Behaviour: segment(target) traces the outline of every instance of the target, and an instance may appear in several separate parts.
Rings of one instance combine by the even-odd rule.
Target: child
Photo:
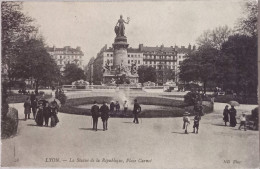
[[[189,113],[186,111],[183,115],[183,129],[185,129],[185,134],[188,134],[187,129],[187,128],[190,123],[190,118],[188,117]]]
[[[241,122],[240,123],[239,130],[241,130],[241,127],[244,126],[244,130],[246,131],[246,120],[245,113],[242,113],[242,117],[241,115],[240,120]]]
[[[194,118],[193,132],[194,134],[195,132],[195,127],[197,129],[196,134],[198,134],[199,124],[199,122],[201,119],[200,115],[197,113]]]

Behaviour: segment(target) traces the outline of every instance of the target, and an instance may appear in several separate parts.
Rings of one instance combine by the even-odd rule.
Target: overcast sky
[[[46,41],[47,45],[59,47],[69,46],[73,47],[80,46],[84,53],[84,64],[86,64],[91,57],[96,55],[105,44],[111,47],[115,36],[114,27],[121,13],[125,19],[130,16],[130,23],[126,26],[126,35],[128,39],[129,46],[136,48],[141,42],[145,46],[155,46],[163,44],[166,46],[174,46],[175,44],[179,46],[186,46],[190,43],[195,44],[198,36],[205,30],[214,28],[218,26],[228,25],[232,29],[239,18],[242,16],[243,5],[245,1],[231,0],[214,1],[170,1],[116,2],[24,2],[24,11],[30,16],[36,19],[36,24],[40,27],[40,31]]]

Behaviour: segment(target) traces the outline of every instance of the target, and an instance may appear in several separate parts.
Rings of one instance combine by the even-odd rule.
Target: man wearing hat
[[[137,104],[137,99],[135,99],[134,102],[134,110],[133,108],[134,119],[133,123],[139,124],[137,123],[139,123],[138,119],[138,115],[141,111],[141,106],[140,106],[138,102]]]
[[[93,130],[96,130],[97,132],[97,128],[99,113],[99,106],[98,106],[96,101],[94,101],[94,105],[92,106],[91,110],[93,121]]]

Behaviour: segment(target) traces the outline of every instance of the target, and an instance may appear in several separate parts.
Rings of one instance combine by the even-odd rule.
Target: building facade
[[[175,78],[175,82],[179,82],[179,67],[186,58],[187,55],[191,53],[191,52],[196,50],[196,46],[195,45],[192,47],[191,47],[190,43],[187,48],[184,46],[179,47],[175,45],[175,49],[177,52],[177,66],[175,68],[176,75]]]
[[[57,48],[54,46],[52,47],[47,47],[47,51],[52,57],[56,62],[58,66],[59,66],[61,71],[63,71],[66,64],[71,64],[73,63],[77,65],[81,68],[83,69],[83,56],[84,56],[83,52],[82,52],[80,47],[73,48],[69,46],[66,46],[62,48]]]
[[[154,67],[156,69],[157,83],[158,85],[162,85],[168,81],[172,81],[177,82],[178,80],[178,76],[179,66],[185,58],[185,55],[192,51],[190,44],[187,49],[183,46],[180,47],[176,46],[166,47],[163,45],[155,47],[151,47],[145,46],[140,43],[138,48],[130,48],[132,47],[127,48],[127,65],[130,70],[132,64],[136,62],[137,70],[141,65]],[[100,51],[93,62],[93,80],[94,84],[102,84],[102,82],[104,71],[104,67],[108,67],[111,69],[113,66],[113,47],[108,48],[106,44]],[[193,48],[195,51],[195,46]]]

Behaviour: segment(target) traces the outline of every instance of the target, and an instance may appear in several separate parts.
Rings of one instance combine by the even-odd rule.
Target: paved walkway
[[[158,118],[140,119],[141,123],[137,125],[132,123],[132,119],[124,118],[109,118],[108,131],[102,131],[101,121],[99,121],[97,132],[91,130],[91,118],[87,116],[74,115],[59,113],[60,122],[55,128],[35,126],[35,120],[19,121],[18,136],[8,139],[2,141],[2,166],[29,167],[107,167],[120,168],[124,167],[131,168],[205,168],[254,168],[259,167],[259,133],[256,131],[242,131],[236,129],[239,127],[233,128],[223,126],[222,117],[222,110],[225,105],[216,103],[214,112],[203,117],[201,121],[199,134],[183,134],[182,125],[182,118]],[[237,111],[239,116],[243,110],[250,110],[256,106],[248,106],[241,105]],[[22,104],[13,104],[19,111],[19,118],[24,118]],[[188,129],[191,133],[192,124]],[[90,162],[93,157],[94,162]],[[95,161],[99,158],[100,162]]]

